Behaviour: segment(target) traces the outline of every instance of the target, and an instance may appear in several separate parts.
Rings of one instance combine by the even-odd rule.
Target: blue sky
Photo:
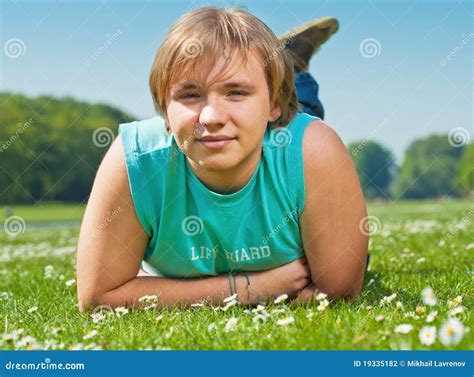
[[[435,133],[448,133],[452,128],[463,127],[473,134],[473,1],[280,1],[134,1],[0,1],[0,37],[2,44],[0,68],[0,90],[17,92],[32,96],[43,94],[58,96],[70,96],[90,102],[102,102],[117,106],[139,119],[148,118],[155,115],[148,87],[148,77],[153,56],[170,25],[183,13],[203,5],[244,6],[271,27],[277,35],[299,24],[318,17],[331,16],[340,19],[340,30],[313,58],[310,71],[320,83],[320,96],[326,110],[326,120],[339,134],[346,144],[366,138],[373,138],[391,149],[400,163],[406,148],[413,140]],[[6,51],[13,43],[11,38],[19,38],[21,55],[13,58]],[[362,48],[375,38],[375,57]]]

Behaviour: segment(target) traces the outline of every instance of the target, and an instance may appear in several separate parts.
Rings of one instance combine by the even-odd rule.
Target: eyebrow
[[[255,85],[249,82],[245,81],[233,81],[231,82],[225,83],[225,84],[221,86],[225,89],[240,88],[244,88],[248,90],[253,90],[256,88]],[[194,82],[184,82],[176,85],[173,89],[174,92],[182,91],[183,90],[194,89],[198,88],[200,86],[198,83]]]

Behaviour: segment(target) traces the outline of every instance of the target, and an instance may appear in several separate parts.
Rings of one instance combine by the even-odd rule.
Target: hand
[[[302,289],[294,301],[294,302],[302,304],[305,304],[314,299],[314,298],[318,291],[314,284],[311,281],[311,283]]]
[[[266,300],[275,298],[282,294],[287,294],[291,298],[296,298],[304,288],[311,283],[311,273],[305,257],[303,257],[279,267],[264,271],[253,272],[249,274],[251,285],[247,287],[248,295],[248,302],[242,302],[245,304],[249,304],[253,305]],[[238,291],[242,292],[246,285],[245,279],[243,275],[238,283]]]

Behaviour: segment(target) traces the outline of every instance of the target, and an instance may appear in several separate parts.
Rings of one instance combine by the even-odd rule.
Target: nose
[[[202,124],[206,124],[206,128],[213,127],[221,127],[225,125],[228,121],[228,116],[223,105],[219,103],[218,99],[209,96],[202,108],[199,117],[199,122]]]

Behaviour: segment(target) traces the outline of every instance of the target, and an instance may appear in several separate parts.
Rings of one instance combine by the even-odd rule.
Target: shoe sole
[[[278,37],[279,42],[283,42],[287,39],[292,38],[297,38],[301,34],[312,28],[323,29],[329,29],[329,32],[327,32],[326,37],[322,40],[321,44],[325,43],[329,38],[337,32],[339,28],[339,24],[338,20],[332,17],[325,17],[319,19],[313,20],[289,30],[289,31],[282,35]]]

